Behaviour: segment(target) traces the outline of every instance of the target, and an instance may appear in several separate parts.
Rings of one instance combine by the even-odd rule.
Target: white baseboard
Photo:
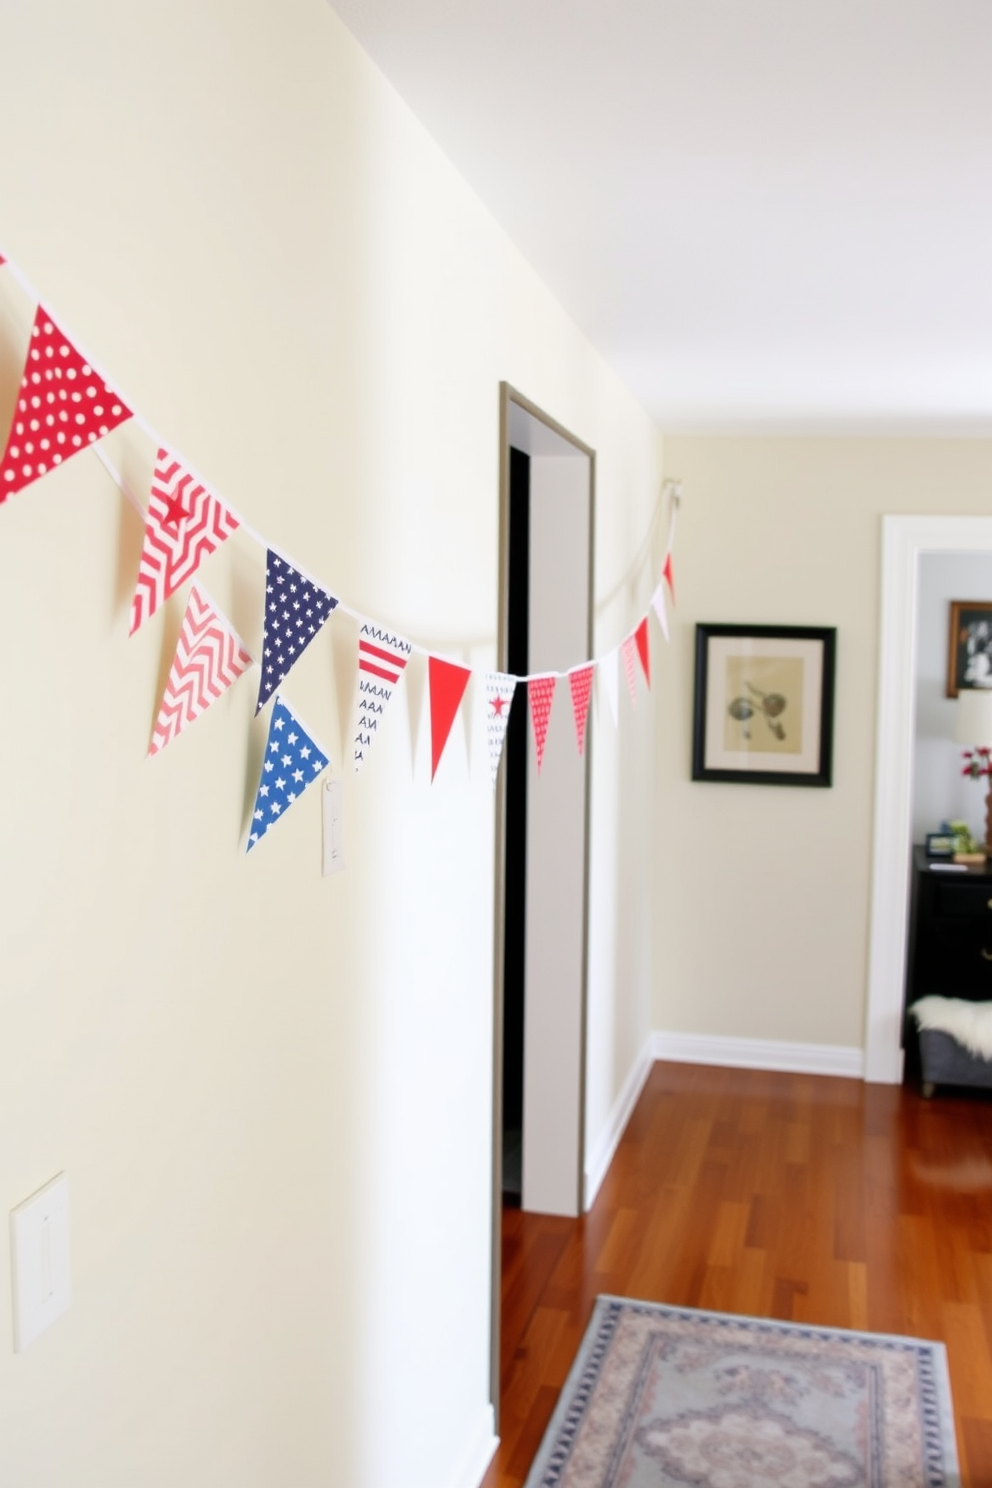
[[[856,1047],[813,1044],[656,1031],[651,1038],[651,1059],[736,1068],[839,1076],[862,1079],[865,1073],[865,1057],[863,1049]]]
[[[637,1059],[631,1069],[615,1101],[604,1128],[587,1163],[584,1175],[583,1208],[588,1211],[594,1201],[611,1163],[624,1130],[644,1086],[656,1055],[653,1050],[654,1035],[649,1035]]]
[[[478,1488],[488,1469],[499,1443],[499,1439],[496,1435],[493,1409],[491,1404],[486,1406],[479,1419],[477,1428],[472,1434],[464,1450],[457,1469],[450,1480],[451,1488]]]

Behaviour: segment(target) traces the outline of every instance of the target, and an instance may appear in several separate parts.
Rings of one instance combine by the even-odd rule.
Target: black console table
[[[936,995],[974,1000],[992,1000],[992,864],[988,860],[978,865],[954,866],[927,857],[924,847],[917,846],[914,851],[906,985],[906,1007],[923,996]],[[915,1024],[905,1015],[903,1041],[910,1073],[916,1074],[919,1068]]]

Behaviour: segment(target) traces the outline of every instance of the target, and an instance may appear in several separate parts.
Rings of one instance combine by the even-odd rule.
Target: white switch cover
[[[323,876],[328,876],[343,870],[346,866],[344,855],[343,802],[343,783],[338,779],[327,777],[322,794],[323,810]]]
[[[10,1213],[14,1343],[15,1352],[24,1352],[71,1304],[67,1178],[62,1172]]]

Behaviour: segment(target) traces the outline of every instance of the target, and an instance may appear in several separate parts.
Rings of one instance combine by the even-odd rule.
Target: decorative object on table
[[[642,1488],[690,1484],[740,1488],[885,1485],[914,1488],[960,1488],[946,1351],[940,1342],[747,1318],[600,1296],[525,1488]]]
[[[834,682],[836,635],[835,628],[722,624],[698,624],[696,630],[692,780],[829,787],[831,783]]]
[[[951,859],[955,852],[955,836],[945,828],[935,832],[926,834],[925,847],[927,857],[933,859]]]
[[[986,799],[985,851],[989,852],[992,841],[992,769],[989,764],[992,759],[992,690],[973,689],[961,691],[957,697],[954,738],[957,742],[966,745],[962,774],[977,780],[983,778],[989,780],[990,786]]]
[[[946,693],[948,697],[957,698],[962,690],[992,688],[992,601],[952,601],[950,605],[949,646]]]

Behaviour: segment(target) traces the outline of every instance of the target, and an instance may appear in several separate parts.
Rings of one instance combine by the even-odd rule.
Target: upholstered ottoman
[[[992,1002],[972,1002],[961,999],[928,996],[913,1004],[909,1011],[917,1023],[919,1036],[922,1094],[929,1099],[937,1085],[950,1085],[992,1088]]]

